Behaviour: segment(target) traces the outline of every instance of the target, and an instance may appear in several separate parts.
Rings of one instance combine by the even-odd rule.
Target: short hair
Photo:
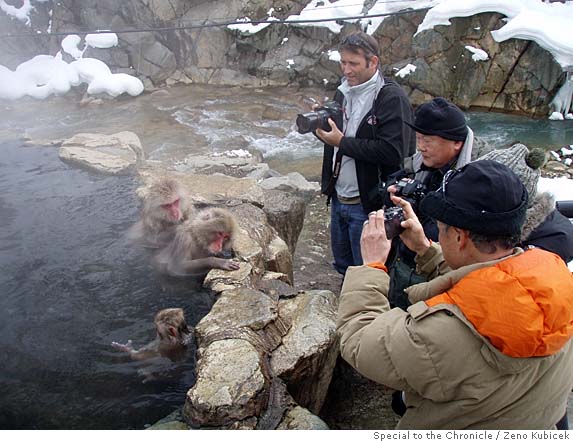
[[[468,234],[470,239],[478,251],[488,254],[492,254],[500,250],[504,250],[511,249],[519,243],[521,238],[519,234],[505,235],[486,235],[468,231]],[[443,223],[445,232],[446,231],[453,226]]]
[[[359,31],[348,34],[344,37],[339,45],[339,51],[346,50],[358,54],[363,53],[368,62],[373,56],[379,56],[379,51],[380,51],[378,43],[376,39],[370,35],[360,31]]]
[[[506,250],[511,249],[517,245],[520,241],[520,235],[518,234],[499,236],[486,235],[469,232],[469,237],[475,246],[481,253],[492,254],[499,250]]]

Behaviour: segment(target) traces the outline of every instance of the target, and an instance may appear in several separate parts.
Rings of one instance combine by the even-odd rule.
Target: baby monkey
[[[118,350],[129,353],[130,357],[134,360],[140,361],[163,357],[175,362],[184,359],[186,348],[192,336],[185,320],[182,308],[170,308],[161,310],[156,314],[154,322],[156,327],[156,338],[152,342],[138,350],[133,349],[131,339],[125,345],[113,341],[111,345]]]

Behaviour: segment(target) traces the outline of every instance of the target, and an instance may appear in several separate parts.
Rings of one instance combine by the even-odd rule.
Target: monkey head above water
[[[133,360],[145,360],[162,357],[168,358],[173,361],[177,361],[184,357],[187,346],[192,336],[184,317],[184,311],[180,308],[170,308],[159,311],[156,315],[154,321],[156,329],[156,336],[154,340],[139,350],[135,350],[132,346],[132,341],[130,340],[125,344],[114,342],[110,345],[119,350],[128,353]]]
[[[237,226],[232,214],[228,210],[221,208],[207,208],[196,213],[194,217],[177,226],[175,236],[171,242],[154,257],[155,264],[159,271],[175,276],[205,276],[211,269],[234,270],[239,269],[239,264],[231,259],[222,257],[232,252],[233,239],[236,234]]]
[[[130,240],[147,248],[158,249],[166,246],[175,236],[176,226],[192,217],[194,212],[193,206],[189,204],[187,199],[182,190],[179,182],[174,179],[166,177],[161,177],[151,184],[147,192],[143,197],[143,206],[140,220],[131,227],[128,234]]]

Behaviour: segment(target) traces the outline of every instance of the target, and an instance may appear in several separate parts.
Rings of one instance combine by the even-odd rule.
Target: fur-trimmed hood
[[[536,195],[532,204],[528,208],[526,212],[526,219],[522,229],[521,240],[524,243],[531,234],[547,217],[555,208],[555,199],[550,193],[546,192]]]

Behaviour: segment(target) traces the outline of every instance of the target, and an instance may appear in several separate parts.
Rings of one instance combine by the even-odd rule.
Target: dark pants
[[[334,195],[331,200],[331,246],[334,259],[334,268],[340,273],[344,275],[348,267],[362,265],[362,260],[360,248],[360,239],[364,222],[368,217],[361,204],[342,204]]]

